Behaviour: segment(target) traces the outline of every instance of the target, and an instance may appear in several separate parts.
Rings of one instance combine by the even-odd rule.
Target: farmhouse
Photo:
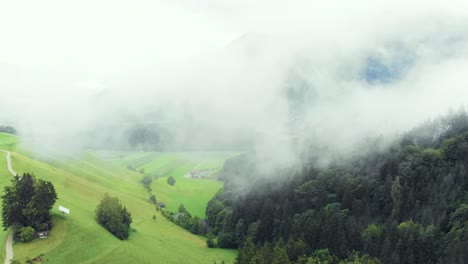
[[[195,169],[189,172],[185,175],[186,178],[197,179],[201,179],[205,178],[211,174],[216,170],[214,169],[207,169],[205,170]]]
[[[201,179],[203,175],[202,174],[200,170],[196,169],[194,171],[193,169],[190,173],[189,171],[189,177],[192,178],[196,178]]]
[[[50,222],[46,222],[48,223],[44,223],[40,228],[39,226],[38,231],[35,232],[34,236],[37,238],[47,238],[50,231],[50,226],[51,228]]]

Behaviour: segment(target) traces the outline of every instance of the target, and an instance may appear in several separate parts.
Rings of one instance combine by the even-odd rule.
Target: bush
[[[152,182],[152,178],[149,176],[145,176],[141,179],[141,183],[147,188],[149,188]]]
[[[153,193],[150,197],[150,201],[152,204],[156,204],[157,202],[157,200],[154,194]]]
[[[35,231],[33,227],[27,226],[29,227],[22,227],[19,232],[19,241],[23,242],[27,242],[32,240],[34,237]]]
[[[211,234],[208,234],[208,238],[206,242],[208,247],[210,248],[214,248],[216,247],[216,243],[215,243],[213,234],[209,233]]]
[[[218,236],[218,246],[222,248],[234,248],[237,246],[236,243],[236,237],[231,233],[227,233],[221,232]]]
[[[175,186],[176,181],[173,176],[169,176],[167,180],[167,182],[168,184],[173,186],[174,184]]]
[[[96,218],[97,222],[118,238],[122,240],[127,239],[129,235],[130,227],[132,220],[131,215],[121,203],[117,197],[111,197],[107,194],[106,194],[96,209]]]

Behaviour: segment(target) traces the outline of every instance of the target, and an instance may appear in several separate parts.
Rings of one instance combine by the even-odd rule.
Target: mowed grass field
[[[58,194],[59,198],[52,212],[53,216],[52,222],[54,226],[50,235],[47,239],[37,239],[29,243],[18,243],[13,246],[15,258],[24,262],[27,257],[32,258],[40,254],[51,263],[211,263],[215,261],[219,263],[223,260],[227,263],[233,263],[236,254],[234,250],[211,249],[207,248],[205,238],[193,235],[169,221],[156,211],[148,201],[148,193],[139,182],[141,178],[141,174],[122,168],[123,161],[110,162],[98,157],[95,153],[91,152],[78,160],[63,157],[59,160],[53,160],[41,161],[23,153],[15,152],[15,143],[19,139],[5,134],[0,134],[0,149],[7,149],[12,150],[12,162],[14,170],[18,173],[32,172],[39,178],[52,181]],[[94,221],[94,210],[105,192],[113,196],[118,196],[123,203],[131,213],[133,218],[132,226],[135,230],[127,241],[120,241]],[[10,182],[12,177],[6,169],[6,153],[0,152],[0,187],[3,194],[3,187]],[[0,231],[1,261],[5,258],[5,243],[7,232]],[[71,210],[71,215],[62,215],[57,209],[59,205],[67,207]],[[157,215],[157,220],[153,222],[152,215]],[[195,201],[198,196],[192,197]]]
[[[100,151],[92,153],[103,160],[121,167],[126,170],[129,165],[137,170],[144,169],[144,174],[151,176],[155,176],[156,180],[153,180],[151,187],[158,202],[165,202],[167,210],[175,212],[182,202],[186,208],[193,216],[205,217],[206,207],[207,203],[222,186],[222,182],[216,180],[216,175],[222,167],[225,160],[239,154],[230,152],[116,152]],[[211,172],[206,179],[198,179],[186,178],[185,175],[194,169],[201,170],[210,170]],[[174,186],[167,184],[167,177],[172,176],[177,180]]]

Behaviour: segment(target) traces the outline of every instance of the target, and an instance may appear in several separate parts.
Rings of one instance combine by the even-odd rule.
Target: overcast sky
[[[411,128],[417,123],[464,105],[468,94],[468,2],[464,1],[223,1],[174,0],[170,1],[0,1],[0,121],[13,122],[30,136],[51,144],[66,145],[76,132],[92,126],[104,119],[111,119],[115,113],[137,114],[165,109],[175,120],[188,114],[196,121],[226,131],[248,130],[282,132],[294,126],[295,131],[325,141],[352,142],[363,135],[393,133]]]

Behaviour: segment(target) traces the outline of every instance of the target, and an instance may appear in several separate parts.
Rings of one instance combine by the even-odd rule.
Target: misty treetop
[[[0,132],[2,132],[12,134],[14,135],[17,134],[17,130],[13,127],[9,125],[0,125]]]
[[[270,177],[256,177],[253,160],[247,155],[229,160],[224,166],[223,175],[225,181],[224,190],[219,192],[208,204],[206,212],[208,224],[212,233],[217,236],[217,246],[225,248],[241,248],[236,263],[250,263],[251,258],[256,260],[252,263],[277,263],[278,258],[287,263],[468,263],[468,116],[464,111],[423,125],[425,129],[417,128],[409,132],[398,142],[389,147],[386,151],[377,150],[365,155],[356,156],[346,162],[335,162],[329,167],[316,167],[304,168],[299,174],[288,171],[277,171]],[[242,192],[238,191],[240,183],[250,186]]]
[[[51,182],[36,178],[32,173],[26,173],[21,177],[14,177],[11,185],[5,186],[3,195],[2,196],[2,213],[3,227],[6,229],[13,226],[17,232],[22,228],[29,227],[28,229],[24,229],[23,231],[35,230],[39,231],[47,229],[50,219],[50,212],[57,199],[57,194],[53,185]]]

